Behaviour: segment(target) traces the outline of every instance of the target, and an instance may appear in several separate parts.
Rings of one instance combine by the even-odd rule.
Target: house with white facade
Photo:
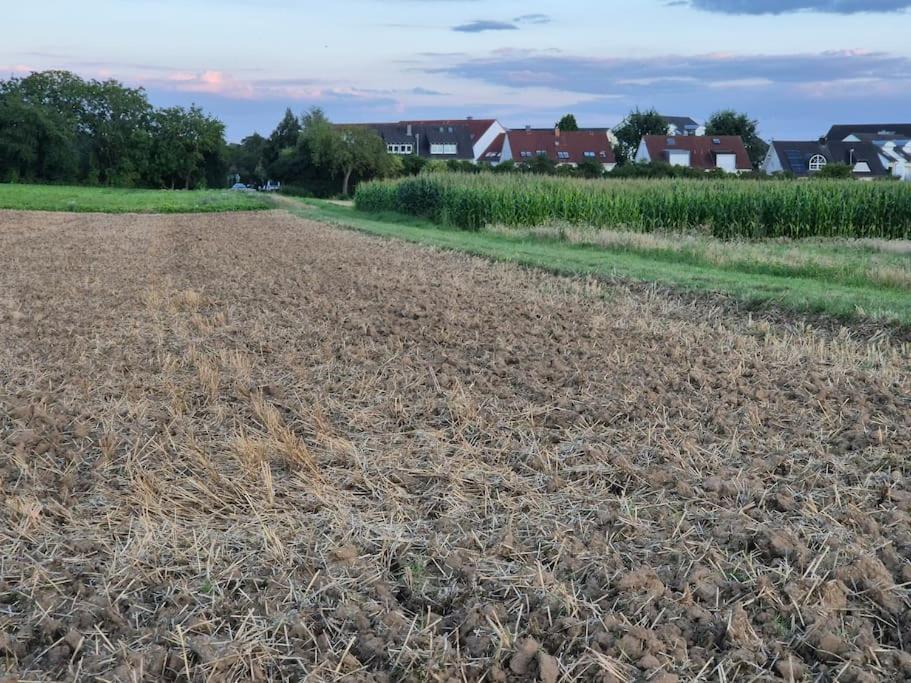
[[[390,154],[405,156],[416,155],[429,159],[447,160],[451,159],[477,162],[498,135],[505,133],[506,129],[495,119],[475,119],[470,117],[465,119],[425,120],[402,121],[394,123],[383,123],[363,124],[372,129],[383,139]]]
[[[811,141],[773,141],[762,165],[762,170],[769,174],[780,173],[790,173],[800,177],[809,177],[831,164],[845,164],[851,167],[854,177],[863,180],[893,176],[911,182],[911,124],[861,124],[857,125],[837,125],[832,127],[825,137]]]
[[[575,167],[586,161],[598,162],[604,170],[610,171],[617,165],[608,130],[604,128],[563,131],[559,127],[542,129],[529,128],[510,130],[498,135],[479,160],[494,165],[508,161],[518,164],[529,163],[537,157],[545,157],[558,166],[568,166]]]
[[[699,123],[690,117],[674,116],[667,116],[661,115],[667,124],[668,130],[667,134],[671,136],[704,136],[706,131],[705,126]]]
[[[742,139],[738,136],[664,136],[650,135],[642,138],[634,160],[639,163],[658,162],[665,162],[671,165],[691,168],[707,171],[719,169],[729,173],[737,174],[752,171],[752,165]]]

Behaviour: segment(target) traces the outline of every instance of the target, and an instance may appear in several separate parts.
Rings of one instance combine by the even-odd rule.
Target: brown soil
[[[2,213],[0,224],[0,675],[33,680],[248,680],[459,681],[818,680],[867,681],[911,679],[911,478],[911,363],[907,346],[732,316],[723,309],[604,284],[566,279],[337,230],[278,213],[155,217]]]

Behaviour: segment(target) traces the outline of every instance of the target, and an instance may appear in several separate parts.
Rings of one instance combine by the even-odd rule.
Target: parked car
[[[281,190],[281,182],[269,180],[261,189],[262,191],[267,192],[276,192]]]
[[[235,183],[231,188],[232,191],[251,191],[253,190],[244,184],[240,183]]]

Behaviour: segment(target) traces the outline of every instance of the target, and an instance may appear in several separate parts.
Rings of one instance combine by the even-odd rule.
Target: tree
[[[342,176],[342,195],[348,196],[352,176],[356,174],[360,177],[381,176],[391,173],[393,169],[385,143],[376,132],[366,126],[350,126],[339,128],[332,125],[320,109],[314,108],[305,116],[301,141],[306,144],[313,164],[328,174],[337,174]]]
[[[181,184],[188,190],[201,184],[207,180],[207,167],[224,152],[224,126],[220,121],[208,116],[198,107],[194,105],[187,109],[180,107],[173,107],[156,111],[153,122],[154,143],[151,176],[159,185],[173,189]]]
[[[268,175],[264,165],[264,153],[268,140],[256,132],[242,140],[240,144],[229,145],[227,149],[227,164],[229,173],[240,177],[240,181],[246,183],[254,182],[260,184],[265,183],[268,179]]]
[[[282,119],[269,137],[263,149],[263,163],[267,170],[271,172],[270,166],[278,160],[283,150],[296,147],[302,130],[302,123],[288,108]]]
[[[0,93],[0,181],[37,180],[62,181],[74,181],[78,170],[78,160],[70,132],[53,110],[27,103],[16,93]]]
[[[87,147],[90,153],[89,167],[93,176],[102,184],[128,186],[134,185],[146,174],[152,140],[150,126],[153,110],[143,90],[127,88],[116,81],[111,80],[104,82],[90,82],[86,84],[83,105],[83,120],[89,141]]]
[[[653,109],[642,112],[638,108],[633,112],[631,112],[623,122],[612,131],[618,142],[615,152],[619,164],[623,164],[633,160],[642,138],[647,135],[666,135],[668,131],[668,125],[665,119]]]
[[[738,136],[742,138],[753,166],[757,169],[762,163],[770,146],[758,136],[758,122],[749,118],[746,113],[738,113],[732,110],[723,110],[712,115],[706,125],[706,135],[723,136]]]
[[[555,126],[562,131],[578,131],[579,129],[575,116],[571,113],[563,116]]]

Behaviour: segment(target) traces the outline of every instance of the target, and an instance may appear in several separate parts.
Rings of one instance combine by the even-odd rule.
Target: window
[[[712,141],[714,145],[719,145],[721,144],[721,140],[718,138],[712,138],[714,139]]]
[[[584,153],[584,157],[589,158],[595,158],[596,155],[594,151],[585,151]]]
[[[674,146],[676,145],[676,141],[674,138],[670,137],[671,138],[667,138],[667,145],[670,146]]]
[[[822,155],[817,154],[812,157],[809,162],[809,172],[817,172],[826,166],[827,162],[826,158]]]
[[[537,150],[536,153],[537,156],[543,157],[547,157],[547,153],[546,150]]]
[[[521,157],[524,158],[530,158],[532,157],[532,153],[529,151],[522,151],[521,153]]]
[[[558,152],[558,158],[561,159],[569,159],[570,156],[568,152],[563,151],[559,151],[561,152]]]
[[[603,158],[607,158],[607,152],[602,150],[600,153],[600,157]]]
[[[457,144],[431,144],[431,155],[457,155]]]

